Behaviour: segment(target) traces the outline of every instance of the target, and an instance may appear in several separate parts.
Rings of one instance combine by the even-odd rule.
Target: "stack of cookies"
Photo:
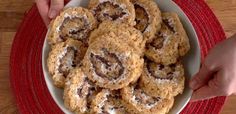
[[[80,7],[69,8],[64,10],[51,24],[48,37],[47,39],[51,47],[47,62],[49,71],[55,86],[64,89],[64,103],[66,107],[74,113],[83,114],[91,113],[100,114],[154,114],[164,114],[169,112],[174,102],[174,97],[183,92],[184,86],[184,69],[180,59],[189,51],[190,47],[187,35],[176,13],[160,11],[157,4],[152,0],[89,0],[88,9]]]

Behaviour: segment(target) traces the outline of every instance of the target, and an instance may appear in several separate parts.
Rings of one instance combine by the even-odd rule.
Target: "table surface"
[[[11,46],[14,36],[19,25],[24,15],[25,11],[26,11],[31,7],[34,2],[34,0],[0,0],[0,102],[0,113],[3,114],[7,114],[18,113],[17,109],[12,92],[10,88],[9,77],[9,59]],[[215,14],[219,20],[224,29],[225,32],[227,36],[228,37],[235,33],[236,33],[236,0],[206,0],[208,4]],[[221,113],[222,114],[236,114],[236,96],[229,96],[225,104]]]

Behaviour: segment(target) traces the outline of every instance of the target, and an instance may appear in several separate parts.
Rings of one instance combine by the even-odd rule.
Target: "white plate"
[[[186,83],[185,88],[183,94],[179,95],[175,98],[175,102],[173,107],[170,112],[170,114],[176,114],[180,112],[186,105],[188,102],[191,96],[192,92],[189,88],[188,85],[189,79],[199,70],[200,64],[200,49],[197,36],[195,31],[189,19],[188,18],[180,8],[171,0],[156,0],[162,12],[163,11],[175,12],[179,15],[181,22],[182,22],[187,33],[190,41],[191,49],[189,53],[185,56],[184,61],[184,65],[186,72]],[[44,75],[46,83],[50,93],[54,100],[63,112],[67,114],[71,114],[73,112],[71,112],[65,108],[63,101],[63,90],[57,88],[53,85],[51,77],[48,71],[46,60],[47,60],[48,54],[50,50],[50,46],[48,44],[47,40],[45,40],[43,48],[42,61]],[[88,0],[72,0],[64,7],[72,7],[81,6],[86,7],[87,3],[88,5]]]

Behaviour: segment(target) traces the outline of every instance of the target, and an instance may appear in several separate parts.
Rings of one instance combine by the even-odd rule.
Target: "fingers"
[[[191,102],[192,102],[200,100],[209,99],[215,97],[216,95],[215,91],[211,90],[213,89],[211,88],[207,85],[205,86],[204,86],[200,88],[194,92],[191,98]]]
[[[49,1],[47,0],[35,0],[35,1],[37,4],[38,9],[41,16],[46,26],[48,26],[48,25],[50,22],[50,20],[48,16],[49,6]]]
[[[222,86],[222,77],[223,71],[219,71],[214,77],[214,78],[210,80],[207,84],[194,91],[192,96],[191,99],[192,102],[195,101],[201,100],[208,99],[218,96],[222,96],[227,95],[227,89],[223,87]]]
[[[62,11],[62,9],[64,6],[64,0],[51,0],[50,11],[49,9],[48,17],[51,19],[55,18],[59,13],[61,9]]]
[[[195,90],[205,85],[209,81],[212,76],[212,75],[214,72],[210,69],[204,64],[203,64],[199,72],[191,79],[190,84],[190,88],[194,90]]]
[[[209,83],[205,85],[194,91],[192,96],[191,101],[194,101],[207,99],[214,98],[212,97],[219,96],[221,94],[222,94],[220,89],[218,88],[220,88],[218,82],[219,84],[219,82],[215,76],[214,79],[213,79],[208,82]]]

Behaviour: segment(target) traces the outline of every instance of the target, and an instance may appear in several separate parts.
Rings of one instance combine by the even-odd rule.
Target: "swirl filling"
[[[96,55],[92,53],[90,55],[90,60],[92,64],[93,68],[95,71],[96,75],[97,75],[102,78],[104,78],[108,80],[117,80],[124,72],[124,66],[123,66],[121,61],[119,59],[116,54],[108,52],[106,49],[102,49],[103,55],[104,56],[98,55]]]
[[[101,22],[105,20],[110,20],[115,21],[115,20],[123,18],[126,14],[127,16],[127,12],[123,11],[125,10],[117,4],[114,4],[114,3],[110,1],[106,1],[106,2],[101,3],[97,6],[95,10],[94,9],[95,16],[99,22]]]
[[[157,79],[166,80],[172,80],[174,75],[172,74],[176,71],[175,70],[176,65],[174,64],[168,65],[170,66],[165,66],[161,64],[157,64],[149,60],[147,60],[146,65],[147,71],[149,75],[150,76],[151,76]]]
[[[164,45],[165,40],[166,40],[170,37],[172,36],[170,35],[177,33],[175,27],[174,28],[174,23],[173,19],[163,19],[163,21],[162,28],[160,32],[156,33],[155,37],[151,43],[147,46],[148,50],[149,48],[153,48],[157,50],[160,49],[162,49]],[[170,33],[172,34],[167,34]]]
[[[170,38],[172,34],[167,34],[170,32],[174,34],[175,33],[176,33],[173,23],[173,22],[167,19],[163,19],[163,21],[162,28],[160,32],[156,33],[155,37],[151,43],[149,44],[147,48],[148,48],[152,47],[156,49],[156,50],[159,49],[163,48],[165,40],[168,40],[169,36]]]
[[[137,85],[134,87],[133,88],[134,100],[138,103],[147,107],[147,108],[151,108],[155,106],[160,99],[159,97],[152,97],[148,95]]]
[[[159,32],[155,37],[157,38],[154,38],[152,42],[148,45],[148,49],[150,46],[155,48],[156,49],[160,49],[164,46],[164,42],[167,36],[166,35]]]
[[[65,77],[69,74],[69,71],[73,68],[74,68],[80,63],[80,59],[78,55],[79,51],[73,47],[68,47],[66,48],[64,53],[61,53],[63,54],[59,56],[59,65],[58,69],[59,73],[63,74],[64,78]]]
[[[88,37],[89,34],[91,30],[90,29],[90,25],[88,21],[85,17],[66,17],[63,22],[62,24],[59,28],[59,29],[61,32],[59,34],[60,38],[64,41],[69,38],[73,38],[71,39],[82,41],[83,43],[87,43]]]
[[[104,95],[103,98],[103,102],[102,102],[99,104],[98,105],[100,110],[97,112],[100,114],[100,113],[103,114],[122,114],[127,113],[124,106],[122,105],[121,101],[121,97],[117,92],[116,90],[114,94],[114,90],[113,93],[109,92]]]
[[[78,95],[80,99],[86,99],[86,103],[84,107],[83,112],[87,111],[89,111],[87,110],[91,108],[91,104],[94,96],[95,97],[97,94],[97,93],[101,91],[101,89],[97,87],[89,80],[87,79],[89,78],[85,78],[83,84],[79,87],[77,89],[77,95]]]
[[[148,24],[149,17],[145,9],[139,5],[138,4],[134,4],[135,11],[136,17],[135,19],[136,23],[135,28],[141,31],[141,32],[145,32],[146,28],[147,29],[149,22]]]
[[[77,94],[78,94],[80,98],[86,98],[91,94],[94,92],[91,90],[95,90],[95,87],[91,85],[93,84],[90,84],[87,78],[86,78],[84,82],[81,87],[80,86],[77,90]]]
[[[174,33],[178,32],[176,31],[173,19],[163,19],[163,23],[168,29],[169,30],[173,33]]]

